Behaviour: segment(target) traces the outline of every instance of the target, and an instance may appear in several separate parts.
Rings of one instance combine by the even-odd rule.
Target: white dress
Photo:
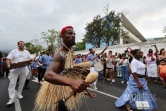
[[[157,72],[157,66],[156,61],[156,57],[154,54],[153,56],[155,59],[153,62],[151,59],[151,57],[147,57],[146,59],[147,65],[147,76],[150,77],[158,77]]]

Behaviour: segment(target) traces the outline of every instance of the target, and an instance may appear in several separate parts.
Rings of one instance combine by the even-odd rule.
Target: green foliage
[[[8,55],[8,53],[6,52],[2,52],[3,56],[3,57],[7,57]]]
[[[59,32],[54,30],[55,29],[50,29],[52,30],[48,30],[48,32],[42,32],[41,35],[42,35],[41,39],[46,43],[48,49],[49,47],[51,51],[51,53],[54,53],[55,49],[57,48],[56,43],[56,39],[60,38],[60,33]]]
[[[50,49],[52,54],[54,53],[57,47],[55,46],[57,46],[56,43],[56,39],[60,38],[60,34],[59,32],[54,30],[55,29],[50,29],[52,30],[48,30],[48,32],[42,32],[41,34],[41,38],[38,39],[38,38],[31,40],[31,42],[26,42],[25,44],[25,48],[32,54],[36,53],[37,54],[40,52],[45,50],[44,46],[46,45],[47,46],[45,47]]]
[[[85,25],[88,27],[85,28],[87,32],[85,35],[85,40],[87,43],[91,43],[93,46],[97,48],[101,46],[100,45],[102,41],[103,36],[102,29],[102,19],[100,15],[96,15],[98,16],[95,16],[92,22],[86,24],[88,25]]]
[[[43,48],[43,47],[39,41],[38,39],[33,39],[35,40],[31,40],[31,42],[26,42],[25,45],[26,50],[27,50],[32,54],[36,54],[34,53],[38,54]]]
[[[82,39],[82,42],[77,42],[75,47],[74,48],[75,51],[84,50],[85,50],[85,39]]]
[[[93,22],[87,23],[86,28],[85,28],[87,32],[86,33],[84,36],[85,36],[85,40],[87,43],[91,43],[94,47],[99,48],[100,48],[100,44],[104,42],[108,45],[107,46],[113,45],[115,40],[119,40],[120,37],[125,37],[127,36],[127,32],[124,32],[121,28],[121,19],[116,13],[115,15],[115,11],[110,11],[109,13],[109,7],[108,4],[105,8],[104,6],[105,17],[101,18],[101,16],[99,15],[95,16],[93,20],[91,21]],[[109,41],[113,41],[112,44],[110,44],[111,42]]]
[[[162,32],[165,34],[166,34],[166,26],[164,27]],[[166,38],[166,35],[165,36]]]

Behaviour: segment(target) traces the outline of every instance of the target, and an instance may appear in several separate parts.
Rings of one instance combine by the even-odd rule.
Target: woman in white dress
[[[153,53],[153,50],[151,49],[149,49],[148,54],[146,58],[147,68],[147,76],[150,78],[157,78],[158,77],[157,72],[157,68],[156,57]]]
[[[134,111],[138,110],[137,109],[135,102],[136,101],[141,101],[146,100],[149,104],[150,108],[147,110],[143,110],[146,111],[151,111],[155,108],[157,108],[157,105],[152,94],[151,94],[147,85],[147,83],[144,78],[145,76],[145,70],[146,66],[140,60],[143,56],[143,52],[141,50],[137,49],[136,49],[132,51],[134,58],[131,63],[131,73],[129,79],[128,85],[124,92],[119,99],[115,102],[115,106],[118,107],[126,106],[127,111],[131,111],[132,108]]]

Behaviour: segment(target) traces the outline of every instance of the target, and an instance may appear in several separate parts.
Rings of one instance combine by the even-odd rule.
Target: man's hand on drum
[[[79,93],[82,92],[88,88],[86,87],[89,87],[88,83],[87,85],[86,82],[83,80],[72,80],[72,81],[70,85],[70,86],[72,89],[74,91]]]

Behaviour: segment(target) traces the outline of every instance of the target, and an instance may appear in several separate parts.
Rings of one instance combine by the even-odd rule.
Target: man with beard
[[[65,85],[70,86],[73,90],[77,92],[81,92],[86,89],[86,85],[84,80],[75,80],[68,78],[64,77],[58,74],[64,70],[65,61],[66,55],[69,50],[63,45],[54,55],[53,60],[47,70],[44,77],[45,80],[53,84]],[[70,49],[72,49],[72,46],[75,45],[75,34],[74,30],[72,26],[67,26],[63,28],[61,32],[61,36],[63,40],[63,43]]]
[[[14,103],[15,95],[17,95],[18,98],[21,99],[23,98],[22,93],[22,92],[26,78],[27,78],[28,74],[29,71],[27,66],[22,67],[13,69],[10,70],[10,72],[9,79],[10,81],[8,89],[9,95],[10,100],[9,101],[7,104],[8,105],[10,105]],[[24,48],[24,42],[22,41],[20,41],[16,44],[18,45],[18,49],[15,49],[11,51],[7,57],[6,64],[7,62],[7,67],[10,69],[11,62],[12,63],[16,63],[25,61],[30,60],[32,60],[30,53],[26,50]],[[19,77],[19,85],[18,89],[17,94],[14,93],[16,92],[15,89],[16,85],[18,77]]]
[[[80,79],[76,79],[72,78],[78,76],[74,73],[71,73],[69,78],[68,74],[67,76],[68,70],[72,70],[72,68],[70,67],[67,67],[66,64],[71,64],[68,66],[71,66],[73,58],[72,57],[69,59],[67,58],[71,55],[72,51],[72,46],[75,45],[75,34],[74,30],[72,26],[66,26],[61,30],[62,46],[62,47],[58,49],[55,53],[53,57],[53,59],[50,65],[47,69],[44,76],[45,81],[48,81],[43,83],[42,87],[39,92],[36,100],[36,104],[35,109],[38,110],[44,111],[45,108],[50,111],[55,111],[55,109],[57,106],[58,105],[53,102],[50,101],[60,100],[58,99],[65,94],[67,95],[70,91],[68,90],[71,90],[75,92],[78,92],[77,96],[74,98],[78,100],[73,103],[75,104],[79,104],[79,95],[81,95],[81,91],[82,92],[87,89],[87,85],[84,80]],[[70,100],[64,105],[68,106],[68,104],[71,104]],[[56,95],[56,98],[52,97],[52,93],[54,95]],[[47,91],[51,91],[50,94],[46,93]],[[43,102],[41,104],[41,101],[45,101]],[[60,89],[57,88],[61,87],[60,88]],[[64,91],[67,90],[69,91]],[[52,85],[53,84],[55,85]],[[44,87],[45,86],[47,87]],[[54,90],[51,90],[52,89]]]

